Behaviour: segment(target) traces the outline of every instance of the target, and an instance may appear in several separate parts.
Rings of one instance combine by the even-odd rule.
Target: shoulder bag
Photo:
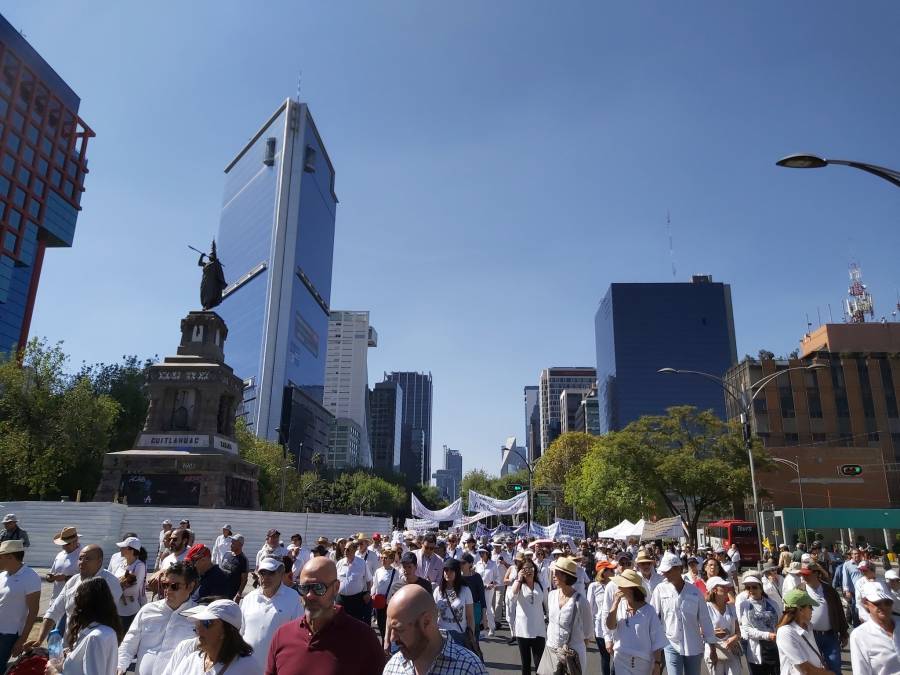
[[[582,675],[582,668],[577,651],[570,647],[576,615],[579,610],[577,604],[580,599],[580,594],[576,592],[571,599],[572,605],[572,617],[568,628],[569,638],[566,644],[559,648],[552,648],[546,644],[537,670],[537,675]]]
[[[374,609],[384,609],[387,605],[387,595],[390,591],[397,568],[393,568],[391,574],[388,585],[387,584],[386,594],[374,594],[371,599],[371,604]]]
[[[452,603],[458,596],[451,588],[448,592],[448,598],[451,612],[462,636],[462,646],[473,653],[484,663],[484,658],[477,641],[474,637],[473,629],[469,626],[467,630],[463,630],[460,620],[456,618],[456,614],[452,608]],[[465,612],[465,605],[463,605],[463,612]]]

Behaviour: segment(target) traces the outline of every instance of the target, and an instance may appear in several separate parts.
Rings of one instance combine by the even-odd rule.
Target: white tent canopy
[[[635,524],[625,518],[621,523],[607,530],[598,533],[599,538],[623,539],[635,535],[628,534],[635,528]]]

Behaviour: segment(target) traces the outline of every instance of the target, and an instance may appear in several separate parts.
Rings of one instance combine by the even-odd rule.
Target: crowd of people
[[[841,650],[849,641],[853,674],[900,674],[900,577],[887,561],[883,580],[876,574],[877,561],[868,548],[826,551],[818,542],[774,553],[760,569],[743,566],[737,547],[696,550],[688,545],[597,540],[532,540],[505,535],[477,538],[471,533],[360,533],[331,541],[322,535],[309,547],[298,532],[286,538],[273,528],[251,560],[244,551],[244,537],[226,524],[214,542],[197,541],[188,521],[162,523],[155,560],[135,533],[124,533],[108,563],[99,545],[82,542],[76,526],[63,527],[52,541],[60,548],[44,580],[53,585],[50,603],[37,625],[42,580],[24,561],[27,537],[10,513],[5,520],[24,536],[0,538],[0,665],[15,659],[11,670],[38,662],[45,673],[71,675],[246,675],[354,674],[463,675],[488,673],[480,646],[485,639],[504,640],[517,647],[522,673],[587,673],[587,647],[597,647],[602,675],[697,675],[703,667],[711,675],[739,675],[745,666],[754,675],[823,675],[841,672]]]

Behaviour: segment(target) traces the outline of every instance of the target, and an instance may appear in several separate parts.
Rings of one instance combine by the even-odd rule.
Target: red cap
[[[380,541],[382,537],[381,537],[380,533],[376,533],[378,532],[374,533],[372,537],[373,541]]]
[[[189,549],[185,558],[189,562],[194,562],[203,557],[211,554],[207,546],[203,544],[195,544]]]
[[[598,561],[595,566],[595,572],[599,572],[603,569],[615,569],[616,565],[607,561]]]

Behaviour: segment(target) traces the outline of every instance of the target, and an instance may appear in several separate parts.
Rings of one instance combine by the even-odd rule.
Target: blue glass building
[[[306,104],[286,99],[225,169],[226,179],[217,243],[228,284],[222,304],[216,310],[229,326],[227,361],[246,384],[241,414],[257,435],[276,441],[283,426],[282,437],[294,450],[309,429],[327,426],[328,413],[323,409],[311,418],[322,417],[322,424],[295,423],[290,420],[291,400],[298,398],[292,390],[301,390],[305,408],[322,402],[323,396],[337,198],[334,191],[334,169]],[[325,450],[304,444],[304,455]],[[327,437],[317,431],[314,435],[327,445]]]
[[[95,135],[78,116],[80,98],[7,20],[0,15],[0,356],[13,353],[24,347],[27,339],[46,248],[72,246],[87,167],[86,154],[88,139]]]
[[[421,484],[429,484],[431,477],[431,446],[433,385],[431,373],[405,372],[394,372],[384,374],[384,381],[396,383],[402,388],[402,400],[400,472],[405,475],[407,486],[411,487]]]
[[[666,367],[707,372],[721,377],[737,360],[730,285],[715,283],[707,276],[694,276],[691,283],[612,283],[595,316],[595,330],[597,365],[597,394],[599,405],[601,433],[618,430],[642,416],[663,414],[666,408],[677,405],[693,405],[702,410],[711,409],[725,420],[724,396],[720,387],[700,377],[663,375],[656,371]]]

